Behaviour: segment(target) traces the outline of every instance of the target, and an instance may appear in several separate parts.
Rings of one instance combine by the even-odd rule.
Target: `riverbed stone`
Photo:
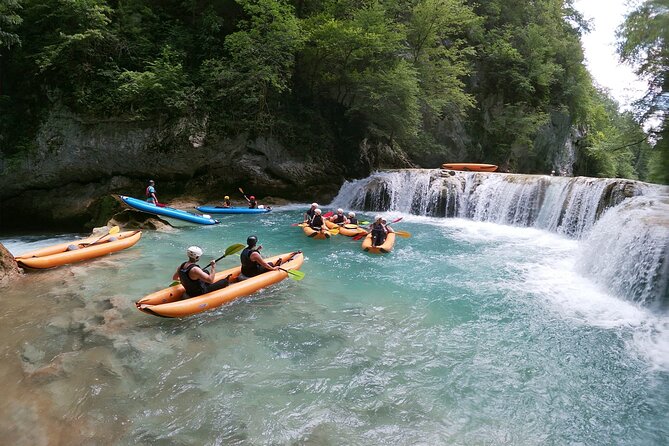
[[[22,270],[18,266],[17,262],[14,260],[14,256],[0,243],[0,287],[4,287],[13,282],[21,276]]]

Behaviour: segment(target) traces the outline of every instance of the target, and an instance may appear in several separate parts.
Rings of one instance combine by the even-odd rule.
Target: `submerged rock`
[[[18,266],[17,262],[14,260],[14,256],[0,243],[0,288],[8,285],[19,277],[21,276],[22,270]]]
[[[152,216],[138,211],[130,210],[125,210],[114,215],[107,225],[108,227],[119,226],[125,230],[134,230],[138,229],[147,230],[154,230],[166,232],[170,232],[174,229],[167,221],[163,220],[156,216]]]

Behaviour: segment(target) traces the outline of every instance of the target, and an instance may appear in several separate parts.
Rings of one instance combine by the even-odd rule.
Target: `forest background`
[[[668,0],[646,0],[628,16],[619,34],[619,55],[649,82],[648,92],[633,111],[622,112],[607,92],[596,87],[584,64],[580,37],[589,27],[570,0],[214,0],[1,0],[0,5],[0,151],[9,164],[35,151],[40,127],[54,110],[65,110],[88,120],[114,119],[182,127],[195,123],[209,135],[271,136],[295,153],[330,148],[343,166],[354,164],[361,140],[386,145],[412,164],[434,168],[444,161],[494,162],[507,172],[548,173],[567,162],[573,175],[628,178],[661,183],[669,183],[669,141],[666,117],[669,78],[667,67]],[[642,126],[650,119],[660,124],[648,132]],[[573,156],[565,157],[565,145],[574,145]]]

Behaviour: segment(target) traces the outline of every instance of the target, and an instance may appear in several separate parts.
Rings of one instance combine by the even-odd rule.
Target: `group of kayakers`
[[[157,206],[161,206],[156,195],[155,180],[149,180],[145,192],[146,201],[153,204]],[[249,209],[253,209],[264,208],[264,205],[259,205],[254,195],[250,195],[248,196],[240,190],[245,199],[247,200]],[[233,207],[229,196],[225,195],[221,208],[229,208]]]
[[[304,223],[316,231],[320,231],[324,229],[326,218],[331,222],[341,226],[349,224],[354,225],[360,224],[355,213],[351,211],[346,215],[343,209],[339,208],[329,217],[324,217],[318,203],[314,202],[304,214]],[[372,223],[367,226],[372,235],[372,246],[379,246],[383,244],[388,234],[395,231],[388,225],[386,220],[381,216],[377,215]]]

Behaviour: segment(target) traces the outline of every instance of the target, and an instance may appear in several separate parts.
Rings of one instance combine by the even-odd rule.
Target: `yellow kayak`
[[[339,234],[350,237],[353,237],[360,234],[369,232],[367,230],[357,225],[351,224],[338,225],[338,224],[328,221],[324,222],[329,229],[339,228]]]
[[[394,232],[389,232],[383,244],[378,246],[372,246],[372,235],[371,233],[366,236],[362,243],[362,249],[367,252],[375,254],[384,254],[392,251],[395,241],[396,236]]]
[[[241,272],[241,265],[224,271],[218,272],[215,276],[214,281],[218,281],[230,275],[230,285],[225,288],[191,298],[181,299],[186,290],[181,284],[172,286],[148,295],[136,302],[136,307],[145,313],[164,317],[181,317],[188,316],[213,309],[239,298],[250,295],[261,289],[281,281],[288,277],[288,273],[280,270],[266,272],[239,282],[236,281]],[[281,268],[288,270],[299,270],[304,260],[303,253],[287,253],[266,259],[267,262],[276,262],[280,257],[282,260]]]
[[[312,228],[307,225],[303,226],[303,231],[306,236],[312,238],[321,240],[324,239],[329,239],[331,236],[330,232],[324,227],[319,231]],[[327,225],[327,221],[325,224]]]
[[[25,253],[14,258],[21,267],[25,267],[37,269],[42,269],[54,267],[77,262],[102,256],[110,253],[119,251],[130,247],[137,243],[141,237],[141,231],[127,231],[112,235],[108,235],[102,238],[96,237],[90,237],[85,239],[62,243]],[[76,245],[78,249],[69,251],[67,250],[70,245]],[[113,236],[117,240],[110,240]]]

